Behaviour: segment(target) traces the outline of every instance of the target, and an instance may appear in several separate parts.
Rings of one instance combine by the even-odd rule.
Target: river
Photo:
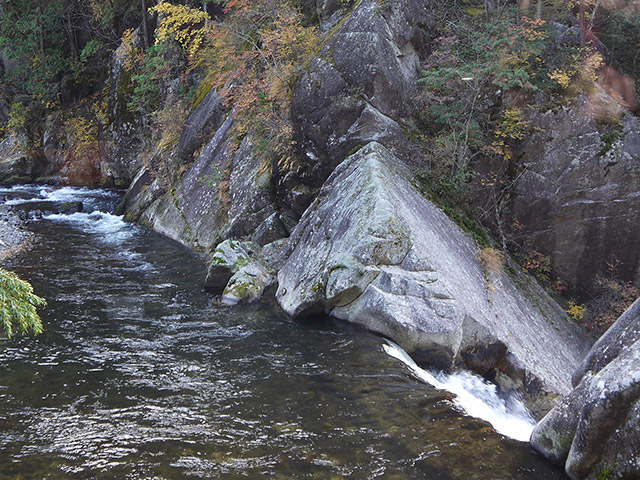
[[[29,228],[36,234],[29,249],[4,264],[32,283],[37,294],[46,298],[49,306],[41,310],[45,331],[40,336],[0,340],[0,479],[256,479],[426,479],[433,480],[566,479],[561,471],[551,466],[526,443],[498,433],[488,422],[474,417],[464,392],[446,386],[469,383],[464,374],[449,376],[419,369],[389,342],[369,332],[327,319],[306,323],[291,321],[271,303],[221,308],[201,287],[206,269],[201,260],[181,246],[112,214],[121,196],[117,193],[97,190],[28,186],[0,189],[0,197],[12,204],[38,199],[83,201],[83,214],[48,215],[30,222]],[[526,420],[502,416],[507,428]]]

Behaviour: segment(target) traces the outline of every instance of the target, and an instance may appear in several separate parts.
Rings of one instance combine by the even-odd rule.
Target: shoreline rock
[[[640,388],[640,299],[638,299],[596,343],[575,373],[573,380],[578,386],[541,420],[534,430],[531,439],[532,446],[554,463],[564,466],[569,477],[574,480],[596,480],[601,478],[636,479],[640,470]]]
[[[16,255],[27,246],[34,234],[26,230],[24,223],[16,214],[10,211],[0,211],[0,263]]]

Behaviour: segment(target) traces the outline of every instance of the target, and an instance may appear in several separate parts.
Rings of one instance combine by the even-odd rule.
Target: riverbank
[[[26,228],[24,221],[19,218],[17,214],[7,210],[0,212],[0,263],[22,251],[28,244],[33,235]]]

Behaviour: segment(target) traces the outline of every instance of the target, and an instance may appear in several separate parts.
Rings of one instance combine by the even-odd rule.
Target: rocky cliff
[[[572,291],[585,291],[599,274],[613,274],[628,281],[640,283],[640,236],[637,226],[640,220],[640,122],[601,87],[595,86],[590,94],[580,96],[568,104],[547,110],[529,109],[527,119],[529,132],[524,138],[511,165],[478,162],[477,169],[482,177],[488,178],[491,172],[504,172],[503,181],[507,187],[501,206],[501,221],[507,236],[524,242],[525,250],[539,252],[549,258],[552,274]]]
[[[277,301],[285,311],[297,319],[323,313],[358,324],[395,340],[419,361],[442,368],[467,367],[498,382],[506,390],[518,389],[538,414],[548,411],[558,394],[570,393],[570,377],[589,347],[587,336],[538,285],[496,251],[497,264],[486,263],[478,246],[414,187],[414,169],[420,162],[419,149],[407,135],[421,64],[429,49],[431,14],[426,3],[413,0],[383,3],[363,0],[338,8],[330,2],[319,3],[320,17],[329,22],[323,43],[300,74],[293,90],[292,107],[294,138],[304,167],[292,173],[272,169],[253,136],[247,135],[238,144],[233,134],[236,117],[213,88],[189,117],[177,150],[167,175],[146,166],[137,175],[123,203],[128,216],[212,258],[206,285],[229,303],[258,299],[277,280]],[[187,158],[201,144],[205,145],[191,164]]]
[[[483,266],[480,251],[461,230],[412,186],[410,172],[397,157],[377,142],[371,142],[349,157],[335,169],[288,239],[285,248],[286,260],[278,273],[277,301],[285,311],[296,318],[323,312],[390,337],[420,362],[442,368],[459,365],[493,378],[507,390],[517,386],[539,413],[550,406],[548,395],[566,391],[572,366],[581,360],[589,345],[584,334],[537,285],[514,270],[509,277],[507,265]]]

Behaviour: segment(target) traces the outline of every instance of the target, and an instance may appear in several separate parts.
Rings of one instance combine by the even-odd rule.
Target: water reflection
[[[45,218],[30,225],[37,235],[31,249],[8,265],[33,283],[37,293],[47,298],[50,306],[44,314],[45,333],[39,337],[0,342],[0,477],[10,479],[114,479],[278,478],[305,479],[564,479],[525,444],[500,436],[485,422],[462,415],[452,404],[452,396],[412,380],[405,366],[385,354],[380,337],[330,321],[308,324],[292,323],[269,304],[220,309],[199,286],[205,270],[199,260],[175,244],[111,216],[85,213],[67,218]],[[113,196],[100,197],[92,191],[92,208],[114,205]]]

